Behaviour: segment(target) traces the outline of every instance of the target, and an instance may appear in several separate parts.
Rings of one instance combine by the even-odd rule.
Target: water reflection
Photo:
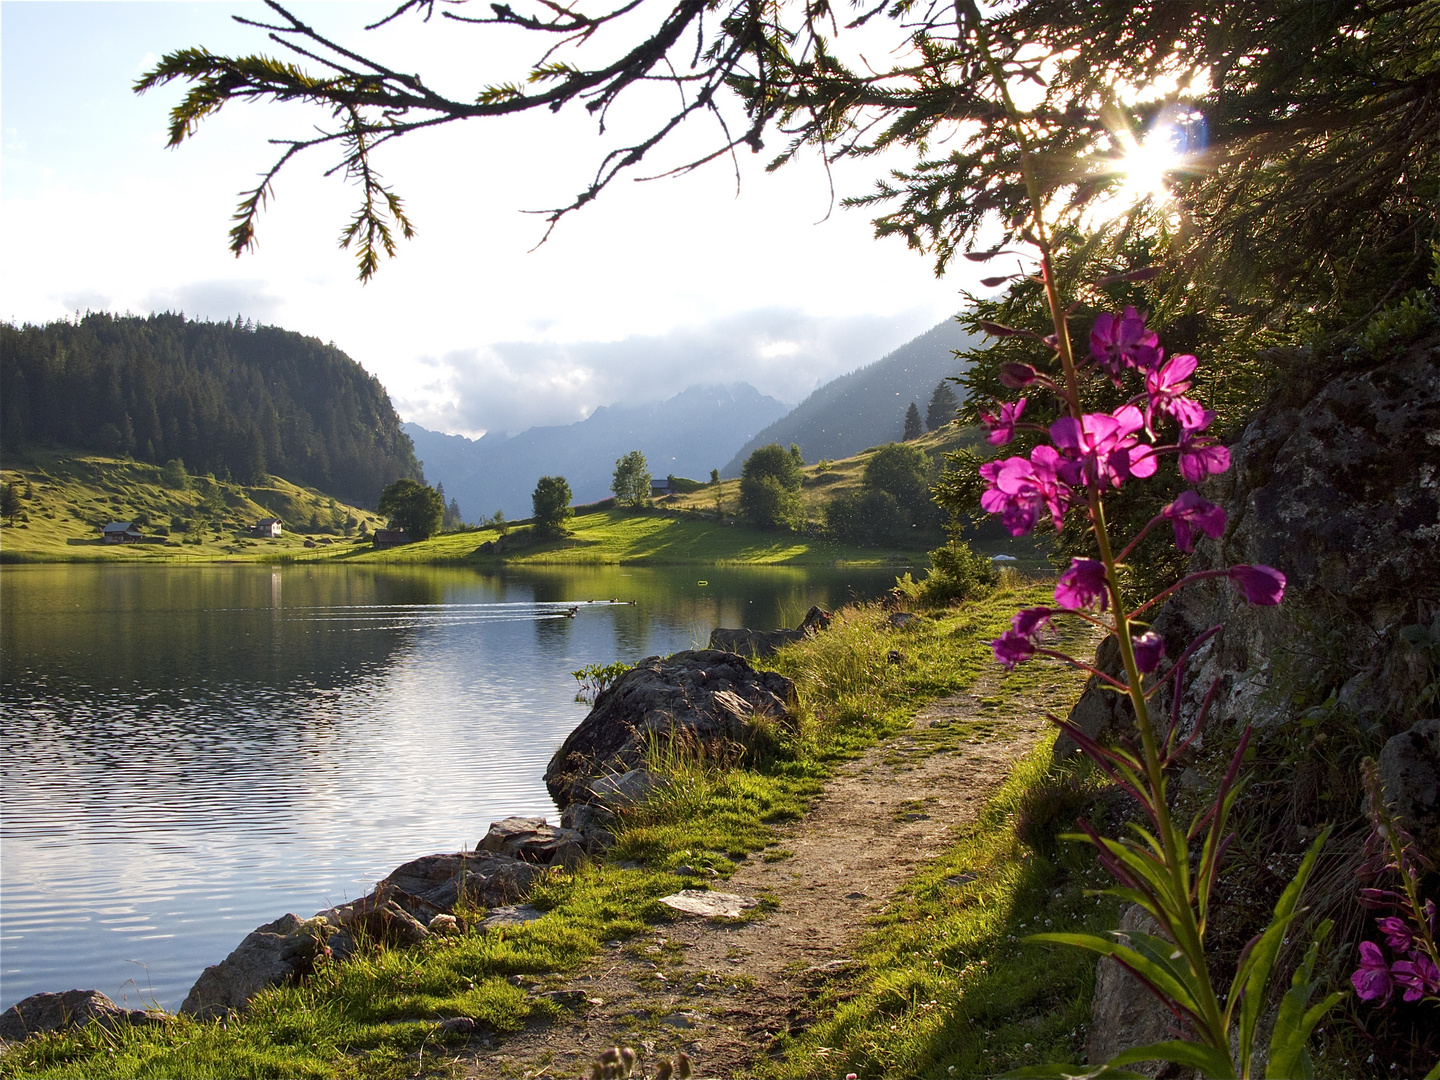
[[[0,1007],[36,991],[92,986],[134,1002],[150,995],[173,1009],[203,966],[222,958],[247,931],[287,910],[303,915],[365,891],[394,865],[418,854],[474,844],[491,820],[508,813],[555,814],[539,776],[554,747],[582,717],[570,671],[588,663],[628,660],[704,643],[714,625],[793,626],[811,602],[835,606],[853,592],[874,596],[894,579],[889,575],[727,570],[592,568],[481,575],[464,569],[77,566],[6,567],[0,577],[0,713],[3,717],[0,950]]]

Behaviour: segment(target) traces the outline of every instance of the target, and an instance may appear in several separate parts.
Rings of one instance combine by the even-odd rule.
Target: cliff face
[[[1278,567],[1289,579],[1285,599],[1279,607],[1249,607],[1223,578],[1189,586],[1171,598],[1154,621],[1170,657],[1177,657],[1205,629],[1222,625],[1222,632],[1198,649],[1189,663],[1181,722],[1190,727],[1213,680],[1220,684],[1201,740],[1248,723],[1270,729],[1300,720],[1343,723],[1380,742],[1420,719],[1421,698],[1435,674],[1427,640],[1440,608],[1440,338],[1431,338],[1384,366],[1328,381],[1304,401],[1273,404],[1257,416],[1232,450],[1233,468],[1210,481],[1203,494],[1226,507],[1230,519],[1224,537],[1199,543],[1190,570],[1214,569],[1241,562]],[[1088,732],[1121,731],[1134,720],[1126,704],[1092,687],[1076,707],[1075,720]]]

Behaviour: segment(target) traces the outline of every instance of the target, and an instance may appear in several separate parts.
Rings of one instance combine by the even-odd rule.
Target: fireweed
[[[1421,871],[1431,867],[1402,825],[1386,806],[1375,761],[1366,758],[1361,768],[1368,799],[1372,833],[1367,844],[1368,859],[1359,872],[1363,880],[1376,881],[1389,874],[1399,878],[1399,889],[1363,888],[1359,894],[1363,904],[1388,913],[1374,919],[1385,944],[1365,940],[1359,945],[1360,965],[1350,978],[1359,998],[1377,1007],[1386,1006],[1397,993],[1407,1002],[1425,1001],[1440,1006],[1440,956],[1436,943],[1436,906],[1433,900],[1422,900],[1419,891]],[[1428,1076],[1440,1078],[1440,1063]]]
[[[1164,641],[1139,618],[1171,593],[1201,579],[1226,578],[1250,605],[1278,605],[1286,584],[1284,574],[1266,565],[1240,565],[1193,574],[1131,609],[1119,588],[1119,567],[1150,529],[1169,523],[1180,551],[1191,552],[1199,535],[1218,539],[1226,527],[1225,511],[1189,490],[1162,509],[1118,554],[1105,522],[1105,492],[1154,476],[1165,458],[1175,457],[1182,477],[1195,484],[1230,467],[1229,452],[1206,433],[1216,415],[1186,395],[1198,360],[1189,354],[1167,359],[1157,337],[1134,307],[1098,317],[1091,332],[1089,357],[1076,361],[1054,289],[1046,246],[1041,245],[1041,270],[1057,332],[1045,342],[1059,357],[1062,376],[1057,380],[1025,364],[1008,364],[1001,377],[1007,387],[1045,389],[1061,398],[1064,414],[1046,428],[1024,422],[1025,397],[983,416],[995,445],[1005,445],[1021,429],[1049,436],[1028,454],[987,462],[979,471],[987,485],[980,502],[1016,536],[1028,533],[1047,516],[1058,532],[1067,513],[1085,514],[1096,540],[1098,558],[1074,558],[1054,587],[1055,606],[1023,609],[993,645],[996,660],[1009,669],[1038,656],[1050,656],[1090,672],[1107,688],[1129,696],[1140,745],[1124,740],[1115,748],[1105,748],[1074,726],[1051,717],[1107,775],[1135,798],[1149,821],[1124,840],[1103,837],[1083,819],[1077,823],[1119,885],[1106,892],[1138,905],[1156,919],[1162,934],[1130,932],[1121,940],[1074,933],[1035,934],[1028,940],[1079,946],[1116,960],[1162,1002],[1174,1017],[1176,1039],[1130,1049],[1078,1075],[1070,1066],[1044,1066],[1011,1075],[1119,1077],[1128,1063],[1159,1059],[1194,1068],[1209,1077],[1250,1077],[1258,1064],[1256,1031],[1281,942],[1300,910],[1298,901],[1327,834],[1318,837],[1277,904],[1270,925],[1248,945],[1227,991],[1215,988],[1203,948],[1212,892],[1229,836],[1227,819],[1244,781],[1238,774],[1251,734],[1247,727],[1213,802],[1185,828],[1172,819],[1166,797],[1166,769],[1200,732],[1216,687],[1207,694],[1188,736],[1181,739],[1180,706],[1186,661],[1219,627],[1201,634],[1163,675]],[[1308,1036],[1340,994],[1310,1005],[1319,943],[1330,927],[1322,925],[1283,999],[1267,1052],[1265,1075],[1283,1077],[1309,1076]],[[1120,679],[1038,642],[1042,629],[1057,616],[1078,617],[1116,636],[1125,674]],[[1145,388],[1111,413],[1083,413],[1079,392],[1082,379],[1104,375],[1122,387],[1133,372]],[[1163,734],[1150,718],[1150,703],[1169,684],[1174,705]],[[1014,333],[994,325],[991,333]]]

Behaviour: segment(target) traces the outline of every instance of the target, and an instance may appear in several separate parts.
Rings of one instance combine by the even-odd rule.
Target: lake
[[[6,567],[0,573],[0,1009],[35,992],[95,987],[121,1002],[176,1008],[203,967],[223,959],[250,930],[288,911],[304,916],[364,894],[396,865],[423,854],[475,846],[493,820],[512,814],[559,818],[540,777],[555,747],[584,717],[573,669],[703,646],[714,626],[793,627],[812,603],[828,607],[877,596],[894,583],[894,571],[773,568],[554,567],[489,573],[454,568],[215,565],[174,567],[74,564]]]

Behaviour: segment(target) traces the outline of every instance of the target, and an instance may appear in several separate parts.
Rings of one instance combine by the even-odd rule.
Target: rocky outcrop
[[[1423,851],[1440,853],[1440,719],[1425,719],[1388,740],[1379,758],[1380,781],[1388,804]]]
[[[779,648],[798,642],[820,631],[828,628],[832,620],[831,614],[816,606],[812,606],[796,629],[783,628],[769,631],[745,629],[716,628],[712,631],[709,641],[710,649],[730,652],[757,658],[773,655]]]
[[[578,864],[586,855],[586,840],[582,832],[564,827],[557,828],[548,824],[544,818],[512,817],[492,824],[488,833],[477,846],[477,850],[501,854],[533,864],[572,867]]]
[[[311,970],[317,954],[323,947],[329,931],[324,919],[304,921],[294,914],[287,914],[249,933],[231,954],[220,963],[206,968],[192,988],[179,1009],[182,1014],[211,1018],[242,1009],[253,995],[266,988],[283,983]]]
[[[789,725],[794,689],[790,680],[776,673],[757,671],[740,655],[716,650],[699,650],[643,659],[599,695],[592,710],[555,753],[544,775],[547,788],[562,812],[576,804],[592,804],[615,810],[643,799],[658,781],[647,768],[651,752],[668,752],[726,761],[753,739],[757,729]]]
[[[61,993],[41,993],[25,998],[0,1015],[0,1042],[19,1042],[33,1035],[78,1028],[95,1023],[112,1030],[122,1024],[165,1023],[165,1014],[122,1008],[98,990],[71,990]]]
[[[1159,613],[1152,628],[1165,638],[1167,657],[1177,657],[1204,629],[1222,625],[1224,631],[1197,649],[1189,665],[1181,718],[1191,724],[1213,679],[1219,683],[1210,723],[1271,725],[1292,719],[1298,709],[1287,689],[1340,685],[1336,705],[1354,723],[1390,732],[1432,678],[1433,651],[1413,631],[1440,627],[1440,343],[1432,339],[1375,370],[1335,377],[1301,401],[1278,401],[1261,412],[1231,449],[1233,469],[1210,480],[1203,492],[1230,514],[1225,536],[1198,544],[1191,570],[1216,569],[1241,562],[1277,567],[1289,579],[1285,600],[1279,607],[1249,607],[1223,578],[1199,583],[1177,593]],[[1103,737],[1133,728],[1128,702],[1092,685],[1071,716],[1085,732]],[[1113,642],[1098,657],[1101,670],[1118,668]],[[1073,743],[1062,739],[1056,752],[1074,750]]]
[[[1098,962],[1091,1023],[1086,1042],[1087,1061],[1093,1066],[1101,1065],[1127,1049],[1166,1041],[1176,1037],[1177,1024],[1173,1015],[1156,997],[1114,960],[1103,958]],[[1130,905],[1122,916],[1119,927],[1121,942],[1127,944],[1130,931],[1163,937],[1162,927],[1138,905]],[[1191,1074],[1161,1060],[1127,1066],[1145,1076],[1170,1078]]]

